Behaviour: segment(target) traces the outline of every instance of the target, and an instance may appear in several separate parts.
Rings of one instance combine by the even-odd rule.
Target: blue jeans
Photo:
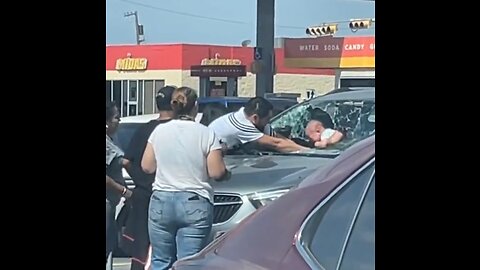
[[[167,270],[178,259],[195,254],[205,247],[208,242],[208,236],[211,231],[213,220],[213,205],[206,199],[194,193],[188,192],[176,192],[154,191],[151,197],[149,208],[149,216],[148,227],[150,240],[152,247],[152,264],[153,270]]]

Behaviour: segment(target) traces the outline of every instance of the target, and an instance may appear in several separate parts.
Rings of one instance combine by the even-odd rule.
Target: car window
[[[374,177],[367,193],[364,201],[360,209],[357,219],[356,219],[343,256],[340,267],[341,270],[347,270],[351,269],[360,270],[375,269],[375,179]]]
[[[120,123],[117,131],[113,137],[114,142],[124,151],[128,148],[130,141],[134,134],[136,130],[141,124],[142,123]]]
[[[271,127],[275,130],[290,130],[290,138],[298,138],[306,140],[305,128],[315,112],[322,111],[327,113],[330,117],[333,124],[333,128],[343,133],[344,137],[340,142],[329,147],[331,149],[343,150],[355,143],[375,133],[375,122],[374,118],[375,100],[351,100],[347,99],[337,100],[329,100],[327,101],[314,99],[289,110],[282,114],[271,122]],[[373,117],[370,116],[373,112]]]
[[[275,116],[279,114],[285,110],[297,104],[296,102],[277,101],[276,101],[272,101],[272,104],[274,108],[273,112],[273,116]]]
[[[216,119],[228,113],[228,111],[223,104],[217,103],[211,103],[207,105],[206,105],[203,110],[201,120],[200,118],[200,123],[206,126],[207,126]]]
[[[230,102],[229,104],[228,102],[228,112],[233,112],[237,111],[246,104],[244,103],[234,103]]]
[[[337,265],[354,216],[365,190],[374,170],[374,163],[363,168],[347,183],[338,190],[331,198],[326,201],[322,202],[309,218],[302,231],[302,247],[308,255],[310,261],[313,261],[317,266],[321,266],[325,269],[335,269]]]
[[[211,107],[216,107],[214,108],[223,107],[225,106],[225,103],[222,101],[214,101],[216,102],[211,102],[199,103],[199,107],[198,112],[201,113],[202,113],[207,109]]]

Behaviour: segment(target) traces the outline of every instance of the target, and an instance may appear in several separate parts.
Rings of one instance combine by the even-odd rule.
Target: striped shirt
[[[208,127],[214,131],[216,135],[220,138],[221,142],[226,144],[229,149],[230,149],[238,145],[247,143],[255,141],[261,138],[265,134],[258,130],[247,118],[244,112],[244,108],[242,106],[237,112],[233,112],[222,116],[213,121]]]

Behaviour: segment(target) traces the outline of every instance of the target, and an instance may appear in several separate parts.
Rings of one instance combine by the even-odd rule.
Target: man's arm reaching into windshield
[[[280,138],[268,135],[258,130],[253,128],[249,129],[244,128],[238,133],[237,137],[241,142],[243,144],[249,143],[253,142],[261,148],[267,148],[267,149],[279,152],[286,153],[303,150],[310,149],[297,144],[291,140],[286,138]]]
[[[273,137],[268,135],[264,135],[261,137],[255,142],[259,144],[259,145],[278,152],[286,153],[303,150],[307,150],[308,148],[301,146],[297,144],[291,140],[290,139]]]
[[[334,131],[334,133],[327,139],[315,142],[315,144],[314,144],[316,148],[324,148],[328,146],[328,145],[332,145],[337,143],[342,140],[343,136],[343,134],[342,133],[338,131]]]

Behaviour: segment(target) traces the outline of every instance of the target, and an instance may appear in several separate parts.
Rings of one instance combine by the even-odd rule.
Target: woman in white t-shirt
[[[230,173],[226,170],[222,155],[220,142],[212,130],[201,124],[194,121],[198,110],[197,95],[193,89],[186,87],[182,87],[175,90],[172,96],[172,106],[175,116],[170,122],[157,126],[150,136],[141,164],[144,171],[148,173],[156,173],[153,185],[153,193],[150,200],[148,225],[150,240],[152,247],[152,269],[157,270],[169,269],[175,260],[195,254],[205,246],[212,227],[213,219],[213,190],[210,183],[211,179],[220,180],[228,179]]]

